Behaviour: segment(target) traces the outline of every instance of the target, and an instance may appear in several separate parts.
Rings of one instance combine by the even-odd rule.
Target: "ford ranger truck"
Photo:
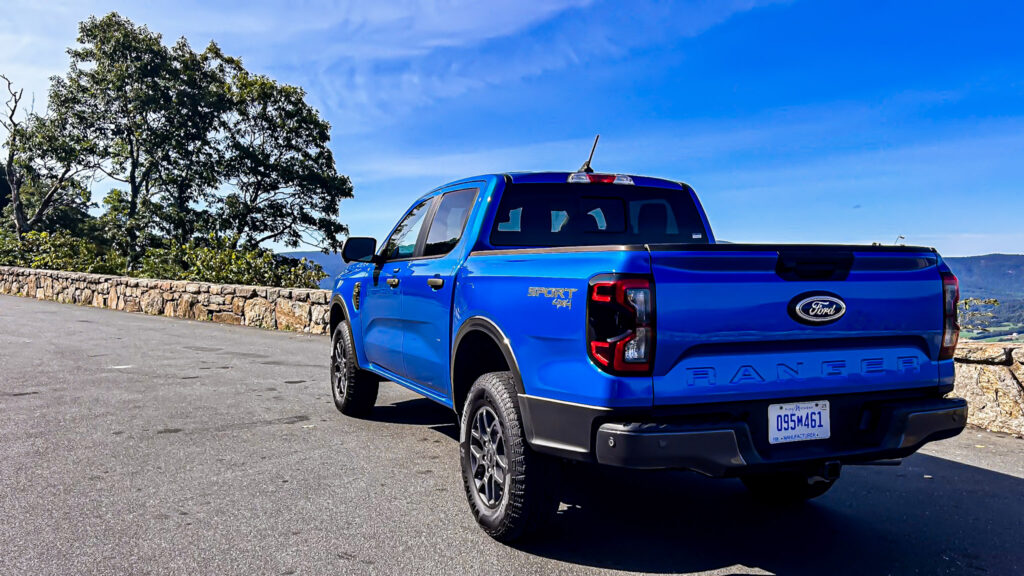
[[[702,206],[689,185],[647,176],[581,173],[516,173],[473,177],[437,188],[412,203],[379,249],[374,238],[348,238],[342,252],[348,267],[337,277],[330,310],[332,397],[345,415],[367,416],[374,406],[380,381],[391,381],[452,409],[459,418],[461,469],[469,507],[481,527],[494,538],[509,542],[543,523],[558,507],[561,460],[574,460],[635,469],[688,469],[713,477],[738,477],[757,498],[794,503],[821,495],[836,482],[842,466],[899,460],[929,442],[957,435],[966,424],[966,401],[945,396],[953,389],[959,282],[933,248],[906,246],[740,244],[716,242]]]

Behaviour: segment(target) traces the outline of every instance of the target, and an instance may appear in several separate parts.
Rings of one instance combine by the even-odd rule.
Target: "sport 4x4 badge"
[[[528,296],[533,297],[545,297],[551,300],[552,305],[556,308],[566,308],[571,310],[572,306],[572,302],[573,294],[579,289],[573,288],[557,288],[535,287],[529,287],[528,292]]]

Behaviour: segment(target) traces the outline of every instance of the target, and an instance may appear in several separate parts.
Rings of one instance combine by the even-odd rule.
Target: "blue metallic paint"
[[[598,406],[650,406],[652,399],[651,377],[615,377],[600,371],[587,357],[585,340],[587,284],[590,278],[599,272],[649,273],[649,258],[646,251],[617,251],[550,254],[516,254],[470,255],[460,272],[454,309],[455,321],[478,315],[488,317],[507,334],[518,359],[525,393],[558,400]],[[555,307],[551,298],[528,295],[531,287],[574,289],[571,307]],[[549,264],[557,256],[559,264],[555,269]]]
[[[701,252],[653,252],[652,257],[656,291],[658,330],[654,388],[656,405],[841,393],[857,390],[884,390],[936,385],[938,377],[937,358],[942,325],[941,280],[935,266],[913,270],[884,271],[852,270],[845,281],[784,281],[775,272],[775,253]],[[847,304],[847,313],[836,322],[822,326],[805,326],[788,317],[788,302],[799,293],[826,291],[838,293]],[[718,267],[729,258],[744,263],[730,271],[707,271],[700,261],[714,258]],[[914,357],[919,367],[913,371],[898,367],[898,358]],[[862,362],[883,359],[881,373],[871,361],[866,372]]]

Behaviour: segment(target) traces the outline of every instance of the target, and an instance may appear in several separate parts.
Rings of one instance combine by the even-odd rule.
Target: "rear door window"
[[[461,238],[470,212],[479,189],[473,188],[445,193],[441,198],[429,229],[423,254],[425,256],[433,256],[446,254],[452,250]]]
[[[602,184],[512,184],[506,187],[499,204],[490,237],[493,246],[550,246],[554,247],[617,244],[695,243],[704,245],[708,242],[704,224],[689,192],[682,190]]]

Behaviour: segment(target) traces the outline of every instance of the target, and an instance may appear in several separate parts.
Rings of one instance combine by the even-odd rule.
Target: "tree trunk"
[[[188,204],[187,190],[183,185],[178,184],[175,194],[175,206],[177,211],[174,218],[173,224],[176,229],[172,232],[180,245],[184,245],[191,239],[192,233],[187,216]]]
[[[248,218],[250,211],[247,206],[239,216],[235,224],[234,229],[235,234],[232,243],[231,250],[237,250],[239,245],[248,225]]]
[[[138,214],[140,190],[140,186],[135,177],[135,166],[133,165],[130,171],[129,182],[129,203],[127,217],[126,235],[128,239],[128,246],[126,252],[126,275],[135,269],[138,248],[138,234],[136,218]]]
[[[0,195],[0,214],[7,205],[12,206],[12,218],[19,243],[24,233],[28,231],[29,223],[24,211],[20,195],[20,191],[23,181],[18,177],[16,168],[14,164],[14,152],[13,148],[16,144],[13,135],[7,144],[11,147],[3,170],[4,174],[5,194]]]
[[[11,189],[7,170],[0,166],[0,171],[3,177],[0,181],[0,214],[2,214],[4,210],[11,202]]]
[[[26,217],[19,193],[15,191],[12,191],[12,214],[15,227],[16,236],[20,242],[24,234],[30,231],[28,220]]]

